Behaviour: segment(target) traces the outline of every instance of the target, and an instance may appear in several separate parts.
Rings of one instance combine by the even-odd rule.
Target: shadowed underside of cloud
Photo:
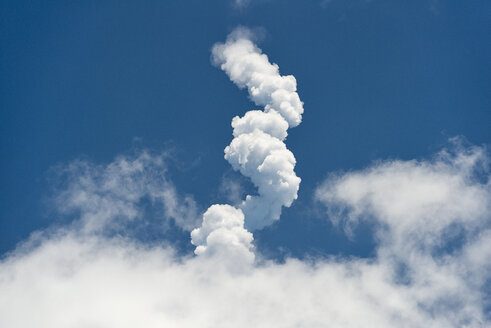
[[[120,211],[106,212],[105,207],[138,208],[133,201],[141,194],[140,188],[133,186],[128,173],[136,160],[120,158],[104,169],[75,176],[60,195],[72,194],[74,188],[87,199],[99,199],[101,184],[95,189],[90,181],[99,181],[101,172],[111,172],[111,179],[102,179],[104,186],[124,186],[124,197],[120,188],[106,187],[104,201],[91,201],[90,220],[82,211],[79,224],[34,237],[3,260],[0,265],[0,327],[319,327],[481,327],[489,325],[489,292],[491,244],[491,194],[489,176],[482,166],[489,159],[483,148],[471,147],[441,153],[428,161],[396,161],[380,162],[362,171],[336,175],[325,181],[317,190],[316,197],[327,206],[331,218],[340,223],[355,224],[357,220],[372,220],[377,226],[377,254],[373,259],[335,258],[307,262],[291,259],[282,264],[261,260],[259,253],[254,264],[237,263],[235,271],[223,265],[221,257],[180,256],[169,246],[153,246],[125,237],[109,236],[89,227],[100,216],[103,225],[114,226],[121,218]],[[137,160],[141,174],[164,163],[145,154],[146,160]],[[164,193],[171,185],[168,180],[162,180],[155,187]]]

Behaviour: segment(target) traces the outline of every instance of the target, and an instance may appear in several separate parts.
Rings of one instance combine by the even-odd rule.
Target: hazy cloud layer
[[[251,0],[233,0],[234,5],[239,8],[242,8],[246,6],[250,3]]]

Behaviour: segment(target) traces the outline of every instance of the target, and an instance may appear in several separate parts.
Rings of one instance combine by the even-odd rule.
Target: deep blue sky
[[[98,163],[109,163],[115,156],[135,149],[174,150],[177,160],[170,174],[180,191],[193,194],[202,208],[222,199],[218,191],[223,174],[230,174],[230,166],[223,158],[223,149],[231,140],[231,118],[255,107],[244,90],[239,90],[224,73],[210,64],[210,48],[238,25],[261,29],[263,36],[260,46],[279,67],[282,74],[293,74],[297,79],[300,97],[306,103],[303,124],[289,131],[287,144],[297,158],[297,174],[302,180],[299,198],[293,207],[285,211],[280,223],[255,235],[259,245],[277,257],[279,247],[296,255],[341,252],[366,255],[370,252],[368,234],[361,232],[355,241],[350,241],[314,213],[312,195],[314,189],[329,172],[362,168],[377,159],[397,158],[406,159],[428,157],[445,145],[448,137],[463,135],[473,144],[490,144],[491,137],[491,1],[468,1],[332,0],[327,2],[304,0],[252,0],[247,8],[235,9],[231,0],[209,1],[16,1],[0,2],[0,182],[0,254],[11,249],[33,231],[50,225],[53,219],[46,202],[50,195],[49,169],[82,157]]]

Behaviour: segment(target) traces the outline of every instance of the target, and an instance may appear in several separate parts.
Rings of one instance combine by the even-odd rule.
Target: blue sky
[[[395,225],[391,222],[419,222],[419,218],[434,217],[441,225],[430,226],[441,235],[440,251],[462,246],[460,238],[480,241],[473,229],[490,230],[489,175],[486,166],[491,135],[491,39],[491,4],[487,1],[426,1],[351,0],[309,1],[251,0],[240,5],[231,1],[1,1],[0,6],[0,84],[1,128],[0,252],[7,261],[16,259],[12,252],[35,231],[82,230],[94,222],[105,222],[104,202],[114,200],[115,189],[107,189],[106,182],[124,171],[122,161],[149,169],[141,175],[129,174],[119,187],[126,191],[137,185],[136,194],[115,197],[128,205],[118,214],[108,214],[108,222],[138,207],[144,220],[113,226],[100,237],[109,249],[115,234],[139,243],[164,242],[184,256],[192,256],[194,247],[185,224],[200,226],[202,213],[212,204],[238,205],[246,194],[256,194],[256,187],[224,159],[224,149],[232,140],[231,118],[265,106],[253,104],[246,90],[238,88],[212,60],[212,47],[239,26],[250,28],[255,42],[284,75],[294,75],[305,112],[301,125],[288,130],[286,145],[296,158],[295,172],[302,180],[297,198],[290,207],[283,207],[281,219],[254,233],[255,257],[282,263],[294,257],[304,264],[313,259],[341,258],[376,259],[381,255],[379,225],[393,227],[393,237],[405,240],[406,225]],[[490,309],[489,272],[480,286],[461,288],[480,299],[481,323],[491,319],[483,313]],[[439,209],[429,211],[420,194],[458,194],[462,203],[450,197],[438,199]],[[77,192],[100,197],[93,210],[74,200]],[[477,325],[468,312],[455,322]],[[56,242],[57,238],[43,237],[39,244]],[[404,176],[415,183],[404,190],[405,182]],[[481,244],[489,249],[490,240],[483,237]],[[392,189],[403,201],[391,199]],[[80,177],[87,177],[91,184],[80,183]],[[486,269],[473,262],[478,267],[468,275]],[[433,187],[421,191],[427,180]],[[400,207],[389,207],[381,198]],[[380,181],[394,181],[381,188]],[[160,189],[171,192],[165,195],[155,192]],[[418,326],[418,316],[409,314]],[[445,186],[444,181],[458,181]]]

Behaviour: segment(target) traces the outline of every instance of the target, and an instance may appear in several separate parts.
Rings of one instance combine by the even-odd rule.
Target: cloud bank
[[[441,153],[431,160],[380,162],[362,171],[336,175],[325,181],[317,190],[317,199],[327,206],[331,218],[339,223],[354,224],[359,220],[371,220],[378,225],[376,256],[370,259],[336,257],[305,261],[289,258],[282,264],[264,260],[258,252],[255,264],[247,265],[233,252],[221,255],[240,260],[232,268],[218,256],[179,256],[171,246],[150,244],[118,235],[108,235],[83,228],[93,225],[81,215],[82,230],[75,225],[36,236],[0,262],[0,327],[11,327],[251,327],[484,327],[491,323],[490,310],[491,194],[489,175],[482,167],[489,159],[483,148],[475,147]],[[109,198],[106,202],[94,202],[92,210],[104,220],[116,225],[121,216],[116,210],[108,214],[103,209],[113,204],[132,203],[131,197]],[[214,206],[205,215],[207,224],[214,225]],[[86,188],[87,198],[95,197],[96,189]],[[226,229],[232,229],[241,222],[230,221]],[[118,170],[117,182],[125,176],[125,170]],[[82,179],[95,179],[88,172]],[[168,185],[163,182],[159,189],[165,191]],[[241,217],[232,213],[227,218]],[[245,234],[241,238],[250,239],[251,235]]]

